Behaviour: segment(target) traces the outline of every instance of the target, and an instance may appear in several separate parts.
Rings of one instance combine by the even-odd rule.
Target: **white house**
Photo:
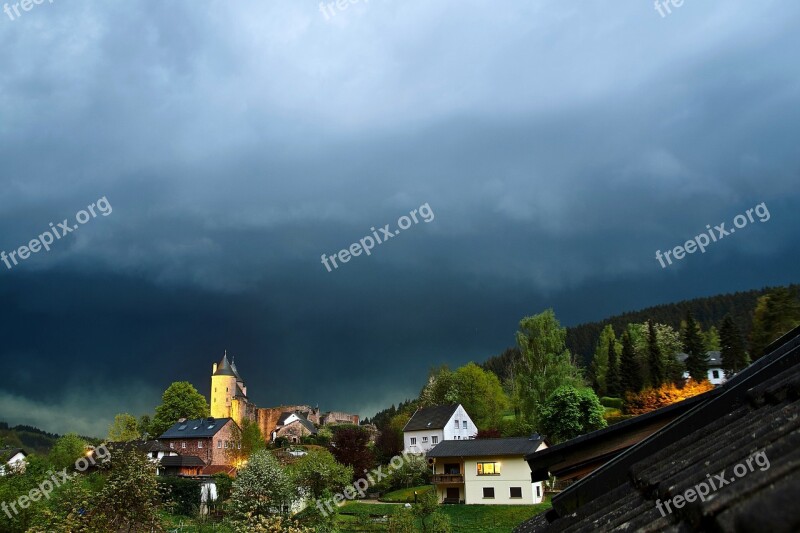
[[[720,385],[726,382],[727,379],[722,368],[721,355],[720,351],[708,351],[708,380],[713,385]],[[688,355],[684,353],[680,353],[675,356],[680,362],[685,364]],[[688,370],[683,375],[684,379],[688,379],[689,375]]]
[[[27,454],[23,449],[15,448],[8,448],[4,449],[0,449],[0,476],[4,476],[7,471],[17,471],[24,472],[26,463],[25,460]]]
[[[424,454],[443,441],[456,440],[464,440],[475,439],[478,429],[463,407],[459,404],[425,408],[417,410],[403,429],[404,437],[404,453]]]
[[[514,504],[527,505],[541,503],[544,497],[544,488],[542,482],[532,482],[530,468],[524,457],[547,447],[543,439],[537,434],[530,437],[445,441],[426,454],[433,470],[432,480],[440,503],[491,504]]]

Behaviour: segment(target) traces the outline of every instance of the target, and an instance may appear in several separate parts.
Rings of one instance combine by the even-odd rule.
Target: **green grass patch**
[[[389,503],[415,503],[415,497],[414,493],[417,492],[418,497],[434,489],[432,485],[422,485],[424,486],[419,486],[401,489],[387,493],[379,498],[379,501]]]
[[[518,525],[534,516],[550,509],[551,505],[549,501],[536,505],[442,505],[439,510],[450,517],[452,532],[464,532],[509,533]],[[385,524],[379,522],[365,520],[366,516],[376,518],[389,515],[402,509],[402,505],[392,504],[368,504],[353,502],[341,507],[338,519],[338,525],[342,533],[350,533],[376,531],[387,531]]]

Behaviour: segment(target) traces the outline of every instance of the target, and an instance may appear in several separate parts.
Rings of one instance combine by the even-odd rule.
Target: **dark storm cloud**
[[[0,418],[37,424],[54,432],[71,429],[102,434],[114,412],[148,410],[171,380],[188,379],[207,394],[209,365],[226,348],[234,353],[258,403],[306,402],[367,413],[416,393],[429,366],[483,359],[510,345],[518,318],[552,306],[566,324],[657,303],[796,280],[799,93],[796,63],[798,6],[789,2],[688,4],[664,20],[647,4],[530,2],[501,7],[473,2],[376,2],[358,4],[327,22],[314,2],[115,2],[101,6],[82,2],[43,4],[17,20],[0,20],[0,249],[12,250],[104,195],[115,209],[12,270],[0,272],[2,355],[10,379],[2,384]],[[663,271],[653,255],[765,201],[773,218]],[[336,252],[427,201],[437,216],[331,273],[318,259]]]

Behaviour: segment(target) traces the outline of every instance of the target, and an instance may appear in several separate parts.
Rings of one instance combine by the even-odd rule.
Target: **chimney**
[[[212,373],[216,373],[218,364],[215,361],[212,366]]]

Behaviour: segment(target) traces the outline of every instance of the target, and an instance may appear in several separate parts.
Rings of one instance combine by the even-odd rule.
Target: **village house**
[[[447,440],[463,440],[472,439],[476,436],[478,429],[461,404],[423,408],[416,411],[403,429],[404,439],[404,453],[425,454],[438,444]]]
[[[708,358],[707,365],[707,374],[709,382],[715,386],[723,384],[727,381],[722,365],[721,356],[721,352],[717,351],[708,351],[707,354]],[[675,356],[678,361],[685,364],[688,355],[684,353],[679,353]],[[689,373],[687,370],[683,375],[684,379],[689,379]]]
[[[0,449],[0,476],[5,476],[7,471],[19,471],[24,472],[26,463],[25,460],[28,454],[21,448],[6,448],[4,449]]]
[[[279,438],[285,438],[292,443],[299,443],[303,437],[316,435],[318,431],[316,427],[302,412],[297,411],[295,412],[284,412],[278,420],[276,428],[272,433],[271,440],[274,441]]]
[[[525,456],[548,447],[541,436],[535,434],[530,437],[465,440],[446,440],[428,452],[427,456],[434,473],[432,479],[440,503],[490,504],[515,504],[526,505],[542,503],[544,495],[544,488],[541,482],[531,482],[531,470],[525,460]]]
[[[162,466],[172,469],[185,469],[195,475],[196,469],[201,468],[201,473],[210,473],[209,467],[228,467],[233,463],[232,456],[233,449],[242,445],[238,440],[239,429],[234,420],[230,418],[217,419],[213,417],[188,420],[182,418],[159,437],[159,441],[178,453],[178,458],[172,457],[164,457],[161,461]],[[202,467],[197,461],[186,458],[192,455],[202,461]]]

